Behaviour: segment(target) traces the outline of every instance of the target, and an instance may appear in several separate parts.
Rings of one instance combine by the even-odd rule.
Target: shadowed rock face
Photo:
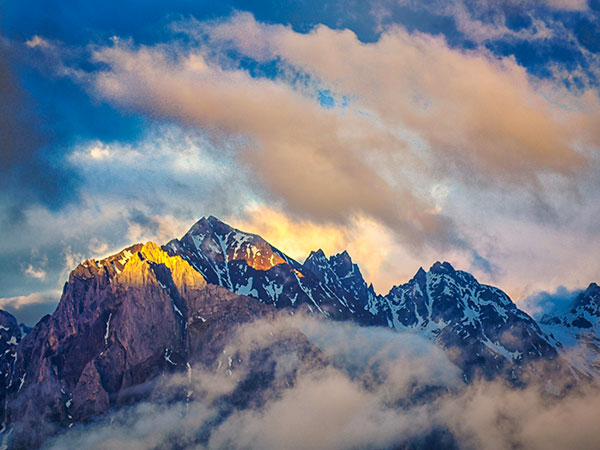
[[[38,447],[45,438],[78,422],[85,422],[114,408],[149,398],[162,374],[184,371],[195,365],[213,367],[239,324],[274,316],[276,309],[257,300],[235,294],[219,286],[207,285],[203,276],[180,257],[168,255],[153,243],[133,246],[116,255],[101,261],[85,261],[72,272],[56,312],[43,318],[25,338],[17,350],[12,383],[8,382],[8,422],[13,425],[12,444],[15,448]],[[288,347],[306,357],[316,352],[302,335],[298,333],[287,337]],[[251,370],[247,376],[253,378]]]
[[[303,267],[317,276],[321,282],[343,299],[358,321],[365,319],[366,324],[373,317],[374,324],[390,326],[389,312],[380,301],[379,297],[375,292],[372,284],[367,286],[358,266],[354,264],[350,256],[346,251],[327,258],[321,249],[311,253],[305,261]],[[365,315],[365,310],[369,315]]]
[[[0,402],[0,416],[2,419],[2,429],[4,429],[6,421],[5,412],[5,406],[7,391],[7,387],[13,382],[14,372],[14,366],[16,358],[18,344],[21,339],[21,330],[17,322],[16,318],[7,312],[0,310]]]

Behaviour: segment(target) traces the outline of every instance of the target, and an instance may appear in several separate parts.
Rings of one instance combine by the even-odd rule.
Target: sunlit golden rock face
[[[181,292],[192,290],[203,289],[206,285],[206,281],[202,275],[197,271],[186,261],[178,256],[170,256],[157,245],[152,242],[147,242],[139,251],[130,257],[121,273],[117,275],[117,281],[120,283],[133,286],[146,284],[150,279],[160,281],[156,279],[156,273],[152,267],[155,264],[160,264],[167,268],[170,272],[170,277],[177,288]]]
[[[140,299],[157,295],[169,297],[171,295],[187,296],[205,288],[207,283],[204,277],[180,256],[170,256],[154,243],[150,242],[144,244],[136,244],[116,254],[100,260],[87,260],[82,263],[71,273],[56,312],[59,319],[60,329],[54,330],[55,334],[67,336],[83,331],[78,329],[78,320],[83,313],[88,321],[93,322],[99,318],[103,307],[102,303],[122,295],[123,290],[134,290],[139,293]],[[51,344],[55,341],[51,336],[49,340]]]
[[[87,260],[76,268],[71,275],[82,280],[100,277],[122,285],[135,286],[141,286],[150,281],[155,283],[157,281],[156,274],[152,269],[153,265],[163,265],[170,273],[170,277],[175,285],[180,290],[186,290],[203,289],[206,285],[206,281],[202,275],[180,256],[170,256],[156,244],[151,241],[144,244],[137,244],[126,249],[119,253],[100,260]]]
[[[266,271],[275,266],[287,262],[280,256],[271,250],[270,246],[257,246],[249,242],[246,242],[233,252],[232,250],[228,256],[228,261],[244,260],[248,265],[256,270]]]

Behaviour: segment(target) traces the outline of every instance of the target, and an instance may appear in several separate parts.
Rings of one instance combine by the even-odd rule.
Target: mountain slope
[[[587,350],[598,350],[600,288],[594,284],[574,302],[566,317],[549,318],[542,327],[516,306],[502,290],[479,283],[470,273],[455,270],[449,263],[436,263],[426,272],[421,268],[409,282],[393,287],[387,295],[378,295],[365,279],[346,251],[327,258],[321,250],[312,252],[302,265],[258,236],[241,232],[212,217],[199,220],[181,239],[174,239],[162,247],[152,243],[136,244],[102,260],[87,260],[72,271],[54,315],[44,317],[23,339],[12,315],[0,315],[0,365],[4,382],[0,387],[4,408],[5,438],[16,448],[39,447],[47,437],[78,423],[87,422],[107,412],[141,400],[157,398],[186,402],[195,395],[191,383],[173,391],[162,383],[166,375],[181,371],[190,377],[195,368],[215,370],[221,375],[240,377],[239,389],[218,401],[221,415],[262,402],[264,391],[288,387],[302,367],[325,366],[328,362],[300,331],[288,328],[242,350],[231,346],[239,325],[301,311],[324,318],[386,327],[423,336],[439,345],[461,370],[466,383],[480,377],[492,379],[500,376],[516,384],[525,382],[533,371],[538,381],[551,382],[557,377],[571,382],[565,371],[568,367],[576,376],[595,377],[600,371],[595,359],[583,366],[566,344],[584,342]],[[282,372],[276,361],[295,362],[283,378],[273,375]]]
[[[367,286],[358,266],[354,264],[349,254],[345,251],[327,258],[321,249],[311,252],[303,264],[303,268],[315,274],[321,282],[335,292],[339,298],[344,299],[346,305],[356,318],[356,320],[360,320],[365,311],[375,316],[375,324],[390,324],[387,320],[387,311],[378,309],[381,306],[372,284]]]
[[[17,358],[17,347],[21,339],[21,329],[17,322],[16,318],[7,312],[0,310],[0,416],[2,419],[2,432],[5,428],[6,422],[6,407],[7,387],[13,383],[14,375],[14,368]]]
[[[561,355],[579,372],[590,377],[598,377],[600,373],[600,286],[592,282],[585,291],[576,296],[576,297],[566,310],[546,315],[540,321],[541,327],[549,336]]]
[[[515,380],[519,375],[519,367],[537,360],[554,361],[558,359],[558,353],[534,319],[518,308],[503,291],[497,288],[480,284],[470,273],[455,270],[450,264],[436,262],[427,273],[421,268],[408,283],[393,287],[387,295],[379,299],[382,309],[390,312],[389,320],[395,329],[416,332],[438,343],[452,355],[455,363],[464,370],[467,376],[483,375],[489,378],[504,372]]]

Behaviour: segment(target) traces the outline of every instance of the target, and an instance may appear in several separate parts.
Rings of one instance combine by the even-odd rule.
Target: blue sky
[[[600,2],[593,0],[415,2],[403,1],[254,2],[46,2],[4,2],[0,22],[0,150],[2,154],[0,193],[1,220],[0,277],[2,304],[30,323],[54,306],[69,272],[81,259],[102,256],[138,240],[164,240],[182,233],[199,217],[212,214],[265,236],[300,260],[317,246],[333,252],[347,248],[381,293],[411,276],[418,267],[443,258],[506,290],[517,300],[560,287],[575,291],[600,278],[598,216],[600,29]]]

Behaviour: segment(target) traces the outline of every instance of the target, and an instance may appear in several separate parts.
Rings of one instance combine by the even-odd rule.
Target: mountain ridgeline
[[[600,370],[600,288],[594,284],[576,298],[567,315],[547,316],[539,324],[511,301],[501,289],[481,284],[467,272],[455,270],[448,262],[434,264],[427,272],[420,268],[412,279],[381,296],[365,280],[347,252],[328,257],[320,250],[312,252],[301,265],[257,235],[240,232],[212,216],[199,221],[180,239],[174,239],[161,247],[152,243],[136,244],[109,258],[83,261],[70,275],[56,310],[24,335],[13,317],[3,311],[0,317],[0,387],[3,441],[12,448],[41,447],[47,438],[80,423],[86,423],[108,412],[144,400],[161,402],[193,400],[195,393],[192,388],[171,389],[163,375],[184,372],[191,380],[193,371],[208,369],[225,374],[238,369],[239,387],[218,401],[223,416],[238,408],[261,404],[264,392],[293,384],[296,376],[304,370],[330,364],[320,349],[295,327],[281,327],[267,344],[256,345],[244,355],[230,350],[236,327],[259,320],[272,320],[282,314],[306,314],[327,320],[348,321],[367,327],[377,326],[417,334],[441,347],[460,370],[465,384],[477,379],[502,378],[517,386],[534,376],[556,385],[558,379],[573,383],[598,377]],[[284,354],[294,354],[295,368],[282,378],[278,376],[275,361]],[[585,344],[585,359],[574,350]]]

